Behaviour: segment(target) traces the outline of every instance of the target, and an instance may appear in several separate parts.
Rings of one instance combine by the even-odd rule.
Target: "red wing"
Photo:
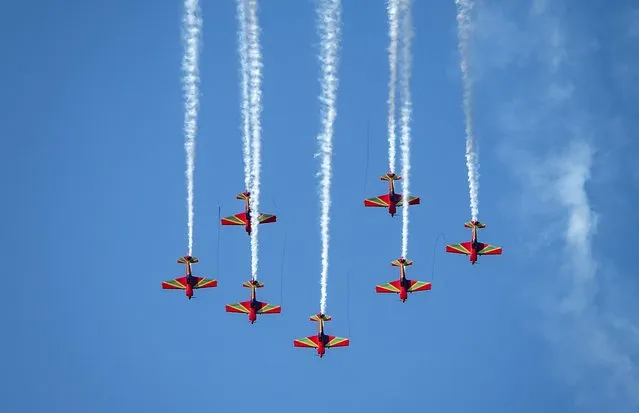
[[[245,211],[241,213],[239,213],[232,216],[225,217],[221,219],[221,224],[224,225],[246,225],[248,222]]]
[[[376,288],[376,292],[379,293],[399,293],[400,291],[400,280],[396,280],[382,285],[377,285]]]
[[[346,338],[334,336],[329,336],[328,338],[328,342],[326,345],[327,348],[340,347],[344,347],[349,346],[350,342],[350,340]]]
[[[162,282],[162,289],[185,289],[186,287],[186,276],[178,278],[175,279]]]
[[[499,247],[488,244],[483,243],[479,243],[478,250],[478,255],[501,255],[502,253],[502,247]]]
[[[243,302],[242,302],[231,304],[226,305],[226,312],[241,313],[247,314],[250,313],[250,301],[245,301]]]
[[[319,345],[319,339],[317,335],[315,336],[310,336],[299,339],[294,340],[294,347],[311,348],[317,348]]]
[[[461,254],[470,255],[472,248],[471,242],[465,242],[461,243],[452,245],[447,245],[446,248],[446,252],[453,253]]]
[[[282,307],[263,302],[260,302],[260,309],[256,311],[259,314],[276,314],[281,313],[281,308]]]
[[[384,194],[386,195],[381,195],[377,197],[365,199],[364,202],[364,206],[367,207],[389,207],[390,205],[390,198],[388,194]]]

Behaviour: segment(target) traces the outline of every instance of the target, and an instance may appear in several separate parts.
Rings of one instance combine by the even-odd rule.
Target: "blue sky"
[[[439,411],[548,412],[631,412],[639,406],[637,282],[632,251],[618,246],[630,244],[639,179],[635,166],[637,113],[637,47],[639,11],[631,2],[578,2],[485,0],[477,5],[472,64],[476,129],[480,151],[480,219],[488,224],[480,239],[505,247],[502,257],[485,257],[473,268],[465,257],[445,254],[441,240],[432,256],[436,236],[443,232],[448,242],[466,241],[469,213],[454,2],[414,2],[412,191],[423,203],[411,209],[408,277],[423,280],[434,278],[432,291],[413,295],[402,306],[395,297],[375,295],[374,286],[398,277],[390,262],[401,254],[401,217],[363,208],[361,199],[385,192],[379,176],[387,171],[386,106],[388,77],[386,12],[382,2],[344,2],[334,156],[328,296],[328,333],[351,337],[351,348],[329,350],[321,361],[310,350],[294,349],[291,340],[315,333],[308,316],[319,311],[320,252],[316,141],[319,125],[317,39],[314,2],[284,0],[261,6],[263,69],[262,211],[278,214],[278,222],[260,230],[260,280],[266,284],[257,297],[284,307],[280,316],[263,316],[252,327],[244,316],[224,313],[225,304],[247,299],[241,283],[250,277],[249,239],[241,228],[221,228],[218,257],[218,207],[226,216],[242,210],[234,196],[243,190],[235,2],[204,2],[200,113],[195,179],[195,273],[219,279],[219,288],[195,292],[198,299],[188,302],[182,292],[161,291],[160,282],[184,273],[175,260],[186,253],[186,235],[180,21],[183,6],[178,2],[113,1],[101,6],[79,1],[58,5],[9,4],[2,15],[3,83],[0,122],[5,148],[2,166],[6,200],[1,207],[6,219],[2,242],[8,281],[0,305],[4,314],[1,411],[10,412],[206,411],[250,406],[268,411],[343,409],[374,412],[400,408],[405,412]],[[367,122],[370,126],[370,155],[366,160]]]

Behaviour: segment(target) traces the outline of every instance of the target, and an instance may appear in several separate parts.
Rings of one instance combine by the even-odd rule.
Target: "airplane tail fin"
[[[243,283],[243,287],[247,288],[251,288],[253,286],[256,288],[262,288],[264,287],[264,283],[257,281],[256,281],[254,285],[251,281],[248,281]]]
[[[238,194],[235,199],[244,200],[248,199],[250,195],[249,192],[245,192]]]
[[[486,224],[478,221],[469,221],[464,224],[464,227],[469,228],[477,228],[479,229],[486,228]]]
[[[327,315],[321,314],[315,314],[314,316],[313,314],[310,318],[311,321],[319,322],[321,318],[324,322],[332,320],[332,317]]]
[[[398,259],[391,262],[392,267],[393,266],[400,267],[403,263],[404,266],[409,266],[413,265],[413,263],[412,261],[408,259],[404,259],[404,263],[400,262],[400,259]]]
[[[380,179],[380,180],[393,181],[401,180],[402,178],[394,173],[388,173],[386,174],[381,176]]]
[[[177,260],[177,263],[183,264],[190,263],[198,263],[199,261],[199,259],[195,257],[189,256],[185,256],[180,258]]]

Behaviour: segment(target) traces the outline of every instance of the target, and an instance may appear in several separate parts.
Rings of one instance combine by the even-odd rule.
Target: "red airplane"
[[[499,247],[483,243],[477,241],[477,229],[485,228],[486,224],[476,221],[469,221],[464,224],[464,227],[472,229],[472,236],[471,241],[452,245],[446,245],[446,252],[469,255],[471,263],[474,265],[477,261],[479,255],[502,255],[502,247]]]
[[[176,261],[181,264],[186,264],[186,272],[185,276],[171,280],[162,282],[162,289],[182,289],[186,290],[186,295],[189,300],[193,297],[193,289],[210,288],[217,287],[217,280],[207,278],[192,276],[191,264],[198,263],[200,259],[189,256],[184,256]]]
[[[310,317],[310,320],[319,323],[317,335],[294,340],[294,347],[311,348],[316,348],[320,359],[324,356],[326,348],[339,347],[344,347],[349,346],[350,340],[345,338],[327,335],[324,332],[324,322],[332,320],[332,317],[319,313]]]
[[[249,288],[251,289],[250,296],[250,300],[242,302],[226,305],[226,312],[243,313],[248,314],[250,323],[253,324],[257,318],[257,314],[272,314],[281,313],[281,307],[258,301],[256,298],[256,288],[260,288],[264,287],[264,284],[256,280],[251,280],[243,283],[243,287]]]
[[[252,231],[251,224],[250,194],[249,192],[248,192],[244,192],[237,195],[235,199],[245,200],[245,211],[234,215],[222,218],[220,223],[223,225],[241,225],[245,226],[246,232],[250,235]],[[271,223],[276,222],[276,216],[274,215],[259,213],[258,220],[259,224]]]
[[[398,293],[402,302],[406,301],[408,293],[411,293],[419,291],[426,291],[431,290],[432,286],[430,282],[410,280],[405,277],[405,267],[413,265],[413,262],[402,257],[391,262],[392,266],[396,266],[400,267],[400,279],[381,285],[376,285],[376,293]]]
[[[393,173],[387,173],[379,179],[388,181],[389,187],[388,194],[381,195],[377,197],[365,199],[364,204],[365,207],[388,207],[389,214],[393,217],[396,213],[396,207],[403,206],[403,195],[395,193],[394,182],[403,179],[400,177]],[[415,205],[420,204],[420,197],[410,196],[409,197],[408,205]]]

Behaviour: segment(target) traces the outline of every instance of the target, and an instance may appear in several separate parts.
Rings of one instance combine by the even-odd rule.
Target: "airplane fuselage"
[[[394,187],[394,181],[390,180],[389,183],[389,212],[392,218],[396,214],[397,206],[396,208],[397,200],[397,195],[395,194]]]
[[[197,282],[196,278],[192,276],[191,269],[191,265],[189,261],[185,264],[187,265],[186,270],[186,286],[185,291],[186,295],[189,300],[193,297],[193,288],[196,284]]]
[[[405,302],[407,298],[409,285],[409,281],[406,279],[405,274],[405,269],[403,265],[401,265],[400,268],[400,301]]]
[[[472,230],[471,244],[470,259],[472,265],[475,265],[476,262],[478,257],[478,250],[477,229],[474,227]]]

